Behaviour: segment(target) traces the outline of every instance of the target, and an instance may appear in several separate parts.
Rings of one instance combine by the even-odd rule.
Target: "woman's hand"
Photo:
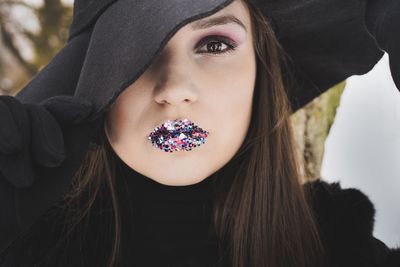
[[[400,1],[396,0],[369,0],[367,5],[366,18],[366,26],[368,30],[374,37],[380,49],[388,53],[389,57],[391,73],[394,81],[398,89],[400,90],[400,36],[399,32],[400,22]]]
[[[91,103],[72,96],[57,96],[47,99],[39,104],[27,103],[21,103],[17,98],[10,96],[0,96],[0,179],[3,177],[16,188],[22,188],[31,186],[35,180],[35,164],[47,167],[55,167],[60,165],[66,157],[62,128],[69,125],[81,123],[88,119],[92,109]]]

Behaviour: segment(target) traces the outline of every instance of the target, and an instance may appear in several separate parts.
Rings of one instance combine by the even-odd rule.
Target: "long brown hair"
[[[246,2],[251,15],[257,66],[256,86],[254,96],[251,123],[244,142],[234,157],[221,172],[217,172],[216,187],[217,196],[214,204],[213,221],[220,242],[219,251],[233,267],[264,266],[276,267],[283,266],[323,266],[324,249],[319,237],[319,231],[308,201],[308,195],[303,191],[290,118],[291,111],[285,87],[288,82],[283,79],[282,67],[285,63],[285,54],[276,37],[270,23],[260,10]],[[116,266],[121,235],[120,216],[115,168],[115,156],[107,141],[89,151],[74,179],[71,190],[65,195],[66,205],[71,212],[71,229],[83,221],[93,205],[100,197],[111,200],[112,213],[113,241],[108,266]]]

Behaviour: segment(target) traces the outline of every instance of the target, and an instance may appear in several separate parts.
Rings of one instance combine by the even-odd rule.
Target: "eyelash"
[[[222,43],[226,45],[228,47],[220,52],[200,52],[200,54],[204,54],[202,53],[209,54],[213,54],[215,55],[229,53],[233,52],[236,48],[237,47],[236,43],[232,41],[228,38],[226,38],[222,36],[216,36],[212,35],[206,37],[200,41],[196,48],[200,48],[210,43]]]

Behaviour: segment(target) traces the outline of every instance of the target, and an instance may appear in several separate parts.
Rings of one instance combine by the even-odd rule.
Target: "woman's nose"
[[[196,101],[198,96],[196,92],[193,76],[191,70],[190,63],[187,58],[180,57],[180,60],[177,56],[165,58],[169,56],[164,54],[162,59],[156,62],[158,70],[157,71],[159,75],[154,88],[154,100],[158,103],[162,104],[179,105],[183,103],[190,103]]]

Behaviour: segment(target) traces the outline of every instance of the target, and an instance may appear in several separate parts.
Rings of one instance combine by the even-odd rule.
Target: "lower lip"
[[[204,130],[193,124],[190,120],[185,119],[183,120],[169,120],[165,123],[160,126],[155,128],[148,136],[148,138],[154,147],[158,148],[166,152],[192,151],[193,148],[198,147],[204,143],[210,132]]]

